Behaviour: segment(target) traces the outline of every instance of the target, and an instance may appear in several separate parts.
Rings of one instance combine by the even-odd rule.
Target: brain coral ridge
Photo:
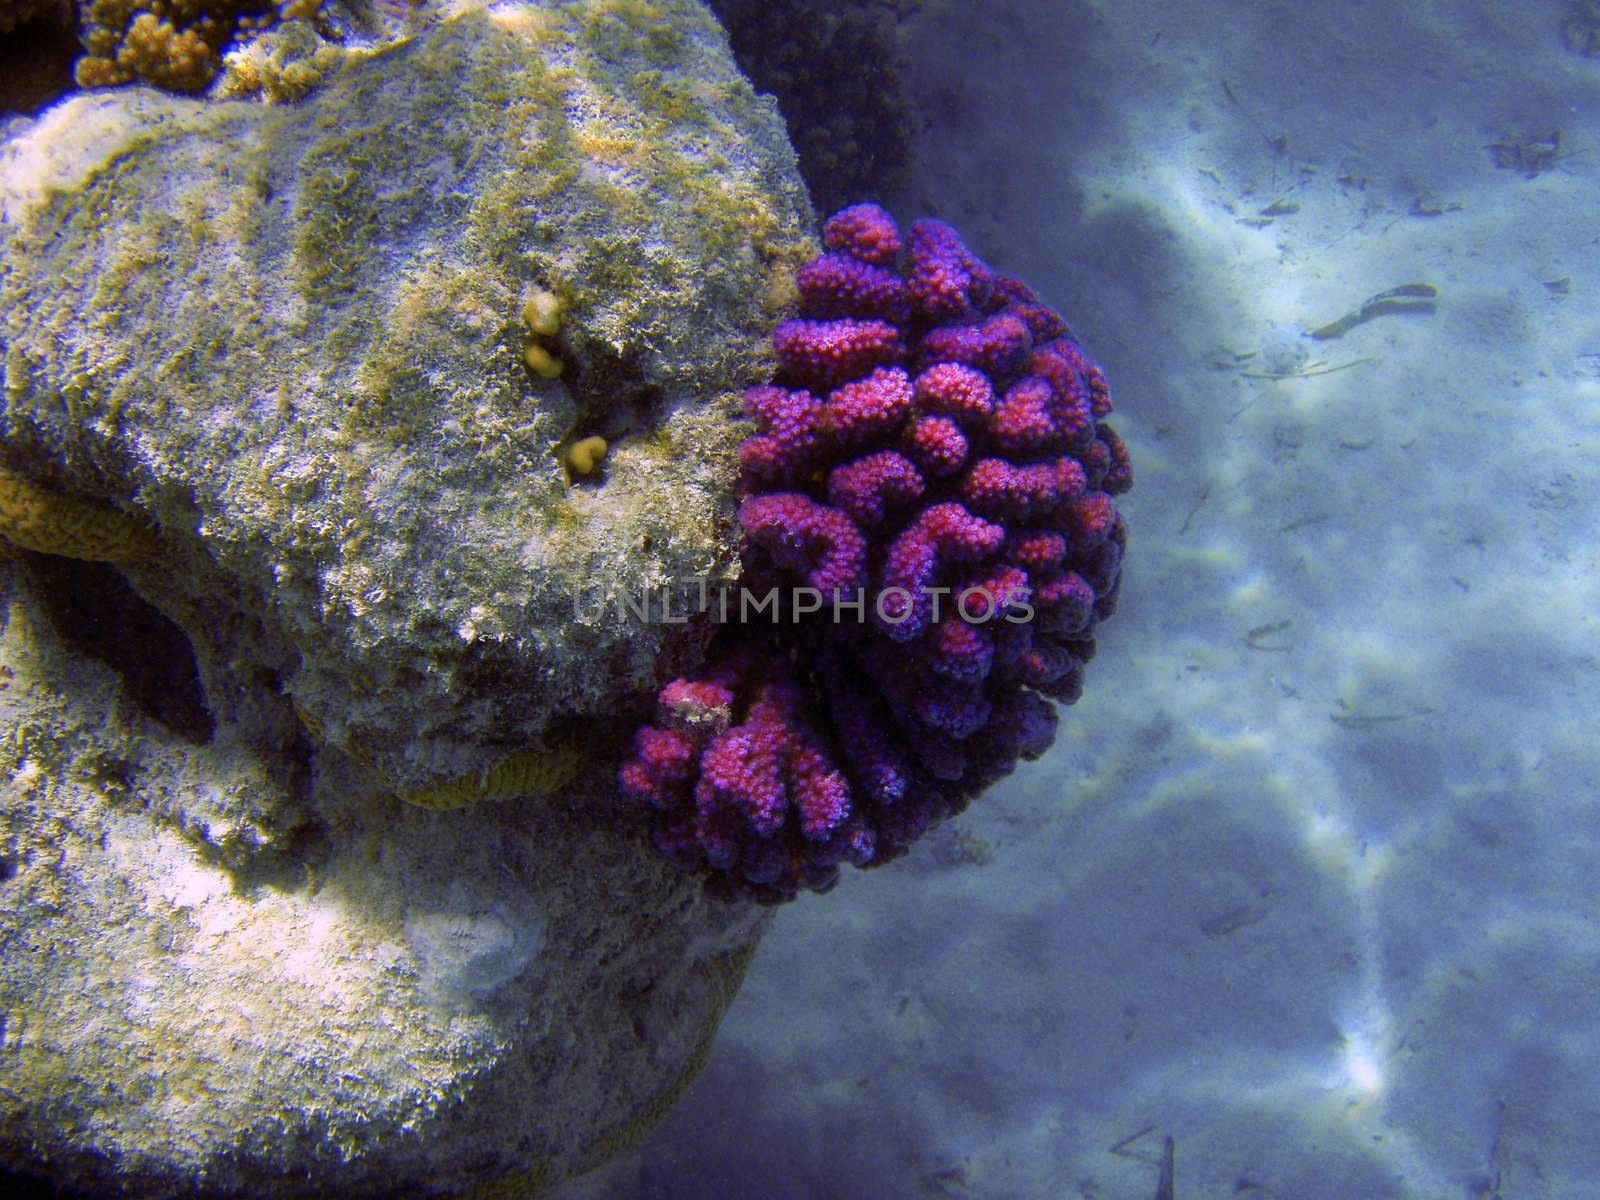
[[[1115,610],[1126,529],[1111,500],[1132,485],[1128,454],[1104,419],[1112,409],[1107,382],[1059,317],[1019,281],[990,271],[947,224],[922,220],[902,234],[881,207],[862,204],[837,213],[823,227],[827,252],[799,272],[800,314],[776,328],[777,380],[746,392],[745,408],[757,429],[743,444],[741,590],[759,601],[775,590],[780,618],[724,623],[699,675],[673,680],[658,695],[655,723],[639,730],[620,781],[624,794],[651,812],[653,846],[674,865],[704,875],[714,895],[775,903],[834,885],[841,862],[872,867],[900,856],[923,832],[1052,744],[1058,716],[1051,701],[1076,701],[1098,623]]]

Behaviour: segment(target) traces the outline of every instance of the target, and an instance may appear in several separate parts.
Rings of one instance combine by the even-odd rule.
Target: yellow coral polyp
[[[399,797],[408,804],[434,810],[451,810],[486,801],[509,799],[548,793],[563,787],[577,777],[584,765],[584,758],[575,740],[566,740],[550,750],[529,749],[512,754],[489,770],[437,785],[401,792]]]
[[[530,371],[544,379],[554,379],[561,375],[564,368],[562,361],[554,357],[549,350],[537,342],[529,341],[524,347],[523,360]]]
[[[522,316],[529,335],[523,350],[523,359],[529,370],[543,379],[554,379],[562,373],[564,365],[540,339],[552,338],[560,331],[562,302],[556,294],[547,290],[537,290],[530,295],[523,308]]]
[[[594,472],[609,449],[607,441],[599,436],[591,436],[574,443],[567,450],[564,457],[566,465],[572,474],[578,476],[586,476]]]
[[[153,557],[160,547],[155,531],[142,519],[108,505],[52,491],[14,472],[0,470],[0,538],[25,549],[87,561],[129,563]]]

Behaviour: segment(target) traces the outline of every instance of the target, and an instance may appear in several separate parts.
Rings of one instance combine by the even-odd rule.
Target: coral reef
[[[1097,624],[1114,611],[1126,533],[1110,499],[1132,485],[1127,452],[1104,420],[1112,408],[1106,381],[1058,316],[1017,280],[991,273],[942,222],[919,221],[904,240],[884,209],[863,204],[837,213],[824,228],[828,253],[800,271],[801,314],[773,334],[780,365],[776,385],[749,389],[744,403],[758,430],[743,445],[741,618],[748,597],[777,597],[774,619],[727,623],[700,674],[671,682],[659,693],[656,724],[641,729],[620,780],[626,795],[653,810],[652,843],[676,867],[705,874],[714,894],[776,902],[833,885],[841,862],[873,867],[901,855],[920,834],[1051,743],[1058,718],[1050,702],[1078,699]]]
[[[579,594],[639,595],[654,579],[730,575],[737,549],[731,527],[738,432],[728,419],[739,389],[770,367],[770,325],[800,263],[814,253],[809,208],[776,112],[736,72],[709,13],[682,0],[648,5],[594,2],[473,10],[347,65],[299,106],[198,105],[145,90],[78,95],[21,131],[0,175],[0,341],[4,346],[0,463],[141,513],[162,529],[189,593],[213,591],[228,610],[261,613],[263,648],[211,647],[212,622],[192,628],[202,669],[251,674],[250,661],[294,662],[281,687],[325,740],[370,762],[400,794],[485,772],[511,747],[542,745],[552,721],[614,713],[616,696],[655,683],[658,662],[701,652],[703,631],[645,621],[609,607],[593,622],[572,620]],[[592,435],[608,442],[603,485],[572,491],[563,448]],[[234,695],[240,685],[218,678],[207,691]]]
[[[625,705],[703,652],[709,630],[618,611],[576,612],[585,591],[633,596],[661,577],[730,577],[737,559],[738,392],[771,368],[770,331],[800,264],[815,254],[812,214],[775,106],[738,74],[712,15],[692,0],[499,1],[419,24],[405,40],[357,48],[298,104],[204,103],[141,86],[83,93],[0,129],[0,470],[0,689],[0,1163],[91,1194],[293,1197],[455,1195],[554,1183],[599,1162],[661,1112],[698,1068],[766,914],[719,905],[616,828],[613,755],[638,719]],[[604,467],[573,487],[564,449],[604,438]],[[560,379],[539,378],[522,361],[531,334],[565,363]],[[558,329],[546,305],[523,311],[539,289],[561,297]]]
[[[911,159],[912,123],[910,108],[902,89],[899,22],[903,0],[711,0],[710,6],[726,27],[737,61],[756,86],[773,94],[779,102],[800,160],[800,168],[817,205],[826,212],[860,195],[886,195],[897,188]]]

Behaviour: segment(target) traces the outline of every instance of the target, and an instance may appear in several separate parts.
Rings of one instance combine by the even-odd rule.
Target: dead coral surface
[[[704,900],[699,885],[651,859],[615,802],[613,752],[632,730],[628,705],[697,653],[707,626],[663,623],[625,605],[674,580],[732,574],[739,391],[771,368],[770,333],[812,244],[810,211],[777,111],[738,74],[711,14],[690,0],[502,0],[356,51],[296,104],[204,103],[141,86],[77,94],[0,134],[0,464],[19,478],[0,497],[0,654],[0,1159],[87,1194],[318,1197],[531,1194],[602,1161],[660,1115],[696,1072],[765,918]],[[127,518],[160,531],[157,557],[77,563],[64,550],[119,557]],[[575,480],[562,451],[606,441],[604,465]],[[530,340],[565,365],[555,380],[527,368]]]
[[[777,114],[733,69],[711,17],[694,4],[594,2],[474,10],[347,64],[297,106],[197,105],[142,89],[75,97],[35,124],[0,174],[0,325],[1,463],[45,463],[65,490],[135,507],[192,549],[195,566],[168,610],[260,612],[270,647],[213,646],[210,622],[192,631],[204,663],[295,662],[283,686],[331,743],[365,756],[403,793],[488,770],[564,717],[615,716],[619,696],[648,690],[703,630],[641,621],[622,605],[667,580],[731,573],[737,393],[769,368],[768,335],[796,263],[810,252],[810,215]],[[588,436],[607,440],[605,473],[574,489],[559,449]],[[555,333],[535,332],[524,312],[532,295],[560,298]],[[528,368],[524,350],[532,338],[563,369],[558,380]]]

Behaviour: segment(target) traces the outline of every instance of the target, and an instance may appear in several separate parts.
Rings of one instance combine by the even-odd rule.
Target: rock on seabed
[[[666,581],[731,575],[737,391],[767,370],[767,336],[808,253],[810,213],[777,112],[736,74],[714,21],[691,0],[584,0],[469,7],[387,47],[353,50],[295,105],[188,100],[136,87],[78,96],[0,132],[0,478],[0,683],[0,1161],[81,1188],[252,1195],[531,1194],[602,1161],[663,1112],[698,1068],[761,930],[744,908],[715,906],[645,853],[612,792],[617,710],[695,649],[692,626],[653,624],[615,601]],[[578,779],[555,792],[432,812],[397,799],[492,775],[507,757],[559,745],[579,750]],[[523,307],[535,291],[560,298],[559,379],[528,371]],[[587,435],[612,446],[597,475],[569,481],[562,450]],[[86,562],[70,549],[114,538],[128,528],[130,550]],[[94,538],[50,538],[91,512]]]

